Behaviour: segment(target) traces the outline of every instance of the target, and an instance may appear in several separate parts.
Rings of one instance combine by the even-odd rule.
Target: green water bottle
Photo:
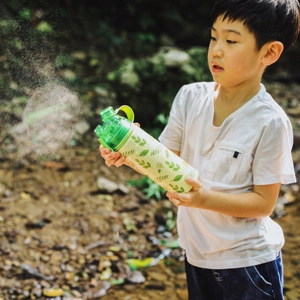
[[[147,176],[166,190],[172,192],[187,192],[191,190],[191,186],[185,182],[185,177],[198,178],[198,171],[192,167],[179,157],[139,127],[133,124],[134,118],[134,114],[132,110],[129,106],[124,105],[115,110],[111,106],[99,112],[102,119],[102,124],[97,126],[95,132],[99,141],[104,147],[108,148],[112,151],[120,152],[122,156],[125,156],[128,164],[141,173]],[[118,115],[119,110],[125,112],[127,118]]]

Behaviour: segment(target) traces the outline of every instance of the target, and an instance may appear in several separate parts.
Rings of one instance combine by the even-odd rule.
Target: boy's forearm
[[[276,190],[270,195],[261,195],[255,191],[246,193],[238,194],[231,194],[208,190],[202,189],[200,191],[201,199],[199,202],[199,208],[203,209],[210,210],[235,217],[246,218],[259,218],[271,215],[277,200],[278,194]]]

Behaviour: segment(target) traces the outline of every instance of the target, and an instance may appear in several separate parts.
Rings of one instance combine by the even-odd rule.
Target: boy
[[[187,283],[190,300],[206,300],[233,299],[244,300],[283,299],[283,273],[281,259],[281,251],[284,241],[282,230],[269,216],[273,210],[280,190],[281,183],[287,184],[295,181],[291,151],[293,140],[291,125],[285,113],[266,91],[261,82],[262,76],[266,68],[278,60],[284,49],[288,48],[297,38],[299,31],[299,3],[295,0],[221,0],[216,2],[212,12],[211,40],[208,52],[208,61],[214,82],[193,83],[182,87],[173,103],[168,124],[160,136],[160,141],[167,147],[180,156],[199,171],[199,181],[190,178],[186,179],[194,188],[187,194],[167,193],[167,197],[178,207],[177,223],[180,243],[186,254],[186,265]],[[125,163],[127,159],[100,146],[100,151],[107,164],[119,166]]]

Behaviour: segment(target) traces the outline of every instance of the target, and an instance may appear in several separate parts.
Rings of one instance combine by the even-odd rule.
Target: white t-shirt
[[[262,84],[259,93],[225,119],[222,125],[218,127],[213,126],[214,106],[214,82],[188,84],[181,88],[173,103],[168,124],[162,133],[159,139],[166,147],[173,150],[180,151],[180,156],[199,171],[199,178],[204,188],[234,194],[252,191],[254,185],[265,185],[280,182],[284,184],[295,182],[294,168],[291,153],[293,138],[291,123],[282,108],[275,102]],[[177,222],[180,246],[186,251],[188,261],[195,266],[212,269],[239,268],[263,263],[274,260],[277,256],[284,243],[283,232],[279,225],[269,217],[250,219],[233,217],[212,211],[180,206],[178,212]]]

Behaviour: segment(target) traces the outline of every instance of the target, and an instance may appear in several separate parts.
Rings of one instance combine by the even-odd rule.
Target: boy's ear
[[[282,43],[278,41],[268,42],[264,47],[263,46],[264,50],[262,59],[262,63],[266,66],[269,66],[277,61],[280,57],[284,49],[284,47]]]

